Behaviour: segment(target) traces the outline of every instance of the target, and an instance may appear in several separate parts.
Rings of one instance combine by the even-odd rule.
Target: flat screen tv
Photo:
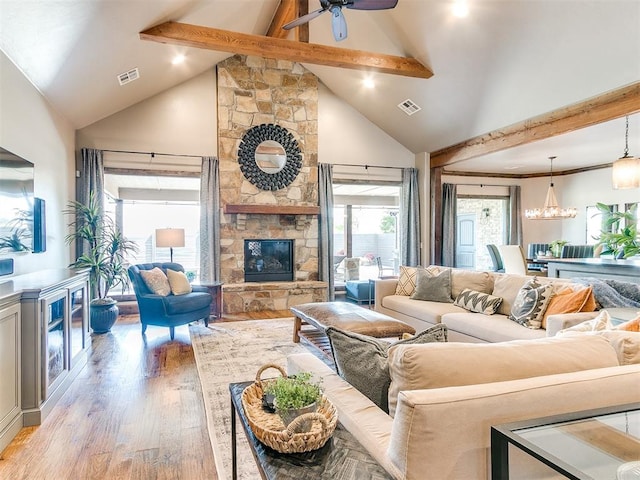
[[[34,164],[7,150],[0,147],[0,255],[9,253],[34,250]]]

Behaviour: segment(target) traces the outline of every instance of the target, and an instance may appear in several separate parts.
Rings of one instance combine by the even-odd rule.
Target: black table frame
[[[622,405],[602,408],[528,420],[491,427],[491,471],[493,479],[509,480],[509,444],[513,445],[571,480],[591,480],[591,477],[584,474],[580,471],[566,464],[561,460],[522,438],[513,431],[525,428],[568,422],[598,416],[636,410],[640,409],[640,403]]]
[[[236,414],[238,415],[256,464],[263,480],[312,478],[308,474],[312,474],[314,479],[333,479],[336,465],[336,452],[349,450],[349,460],[358,462],[358,468],[354,469],[359,478],[388,479],[392,478],[370,455],[358,441],[339,423],[333,435],[322,448],[313,452],[294,454],[283,454],[275,451],[261,443],[252,432],[243,409],[241,398],[243,390],[253,382],[229,383],[231,403],[231,423],[232,479],[237,480],[237,450],[236,437],[237,433]],[[362,477],[363,473],[369,477]],[[347,480],[344,476],[341,480]]]

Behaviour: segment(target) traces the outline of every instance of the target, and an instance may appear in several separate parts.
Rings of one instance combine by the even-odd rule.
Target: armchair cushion
[[[160,268],[156,267],[147,271],[141,270],[140,273],[147,287],[155,294],[162,296],[168,296],[171,292],[171,287],[166,275]]]
[[[167,269],[167,278],[173,295],[182,295],[187,294],[192,292],[192,288],[185,274],[179,271],[175,271],[171,269]]]
[[[209,308],[211,301],[211,297],[208,293],[198,292],[192,292],[187,295],[174,295],[165,298],[166,305],[165,306],[167,314],[172,315],[182,314],[196,310]]]

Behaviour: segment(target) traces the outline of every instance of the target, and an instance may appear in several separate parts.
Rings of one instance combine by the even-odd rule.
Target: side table
[[[322,448],[311,452],[295,454],[282,454],[262,444],[252,432],[244,412],[241,399],[242,391],[253,382],[244,382],[229,384],[231,400],[231,421],[232,479],[237,480],[236,413],[239,418],[262,478],[266,480],[298,480],[307,478],[317,480],[353,480],[362,479],[379,480],[392,478],[370,455],[362,445],[339,422],[332,436]]]
[[[216,282],[194,282],[193,285],[198,285],[206,288],[209,294],[212,296],[213,300],[210,306],[210,317],[217,319],[221,318],[222,314],[222,287],[223,283],[215,281]]]

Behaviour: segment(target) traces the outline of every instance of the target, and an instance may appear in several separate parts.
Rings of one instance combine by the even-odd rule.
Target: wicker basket
[[[323,395],[316,412],[302,414],[286,427],[278,414],[266,412],[262,407],[262,398],[264,390],[270,380],[262,380],[261,375],[267,368],[276,368],[282,376],[286,376],[285,371],[279,366],[272,364],[266,364],[257,371],[255,383],[245,388],[241,398],[244,411],[251,429],[258,440],[267,446],[281,453],[297,453],[313,451],[322,447],[331,436],[337,425],[337,412],[335,406]],[[295,430],[307,419],[313,419],[310,431],[299,433]]]

